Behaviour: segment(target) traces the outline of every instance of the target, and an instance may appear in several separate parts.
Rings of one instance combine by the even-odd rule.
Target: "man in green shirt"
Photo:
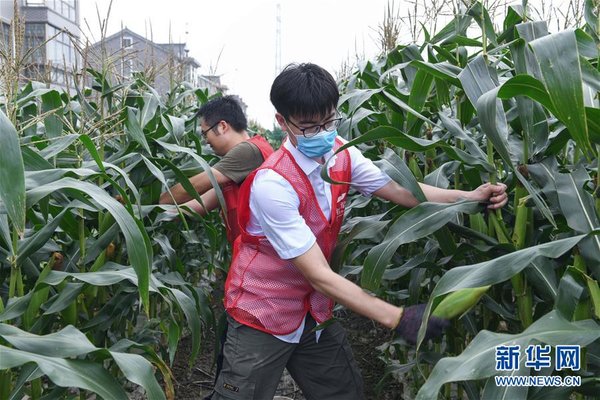
[[[224,194],[227,210],[226,226],[229,241],[233,243],[239,232],[237,226],[237,193],[239,186],[250,172],[260,166],[273,150],[266,140],[260,136],[250,137],[247,131],[247,121],[237,99],[233,96],[224,96],[205,103],[199,110],[196,116],[200,118],[201,134],[217,155],[223,157],[210,169]],[[202,203],[195,200],[187,193],[180,183],[170,188],[171,195],[167,192],[162,193],[159,200],[159,204],[173,204],[173,201],[189,207],[200,214],[204,215],[218,206],[218,202],[215,190],[210,182],[208,173],[204,171],[190,178],[191,183],[200,195]]]

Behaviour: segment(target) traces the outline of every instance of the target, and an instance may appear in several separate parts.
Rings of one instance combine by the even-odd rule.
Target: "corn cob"
[[[417,161],[416,156],[412,156],[411,158],[410,156],[409,162],[408,164],[409,168],[414,175],[417,180],[417,181],[422,182],[424,178]]]
[[[464,314],[479,301],[479,300],[487,291],[490,287],[490,285],[481,287],[460,289],[446,296],[432,312],[432,316],[447,319],[451,319]]]

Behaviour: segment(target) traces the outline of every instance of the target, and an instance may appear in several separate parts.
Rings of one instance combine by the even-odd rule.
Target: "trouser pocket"
[[[218,394],[213,396],[213,400],[217,400],[222,398],[229,399],[243,399],[245,400],[254,398],[254,394],[255,386],[254,382],[251,382],[239,380],[227,373],[222,371],[217,379],[214,390]]]

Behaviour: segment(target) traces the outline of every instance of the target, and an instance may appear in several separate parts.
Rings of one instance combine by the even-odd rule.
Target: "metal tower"
[[[275,53],[275,75],[277,76],[281,71],[281,4],[277,2],[276,9],[276,33],[275,38],[276,36]]]

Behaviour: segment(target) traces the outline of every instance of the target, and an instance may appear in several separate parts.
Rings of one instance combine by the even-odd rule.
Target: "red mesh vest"
[[[238,217],[237,213],[239,194],[239,186],[236,182],[231,182],[221,187],[226,206],[226,217],[223,213],[226,228],[227,240],[232,244],[239,235],[240,231],[238,224]],[[265,160],[274,152],[271,146],[262,136],[256,135],[247,140],[257,146],[263,156],[263,160]]]
[[[332,213],[330,222],[323,214],[309,180],[288,151],[283,146],[258,169],[249,175],[240,188],[239,215],[240,237],[235,241],[232,263],[229,270],[225,288],[225,306],[228,313],[236,320],[241,323],[271,334],[282,335],[291,333],[299,327],[308,311],[319,324],[331,318],[334,301],[322,294],[317,292],[291,262],[280,258],[265,236],[254,236],[247,233],[246,228],[250,218],[249,199],[250,191],[256,172],[262,169],[272,169],[288,181],[296,192],[300,200],[299,211],[316,238],[319,246],[329,262],[343,221],[346,196],[349,188],[348,184],[331,184]],[[351,182],[351,165],[348,150],[338,153],[334,166],[330,170],[331,178],[339,182]],[[334,149],[338,148],[343,144],[337,139]]]

